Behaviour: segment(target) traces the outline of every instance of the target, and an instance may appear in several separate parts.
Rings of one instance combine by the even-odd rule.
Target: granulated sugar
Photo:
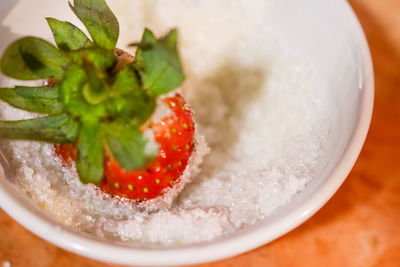
[[[177,27],[179,31],[179,49],[181,53],[187,79],[182,87],[183,93],[194,109],[201,133],[205,135],[211,151],[202,164],[202,170],[184,190],[169,209],[148,213],[114,199],[105,199],[97,194],[95,187],[82,185],[74,173],[64,168],[54,154],[52,146],[44,143],[19,141],[2,141],[1,148],[8,154],[11,164],[16,171],[15,182],[38,206],[58,220],[74,228],[103,238],[150,244],[173,244],[190,243],[213,239],[250,225],[291,200],[293,196],[302,190],[313,177],[313,171],[328,148],[327,140],[331,124],[330,115],[326,110],[327,96],[316,87],[310,66],[304,64],[300,56],[282,50],[278,36],[269,33],[264,17],[268,8],[268,1],[262,0],[245,1],[181,0],[116,0],[109,1],[121,24],[121,36],[118,47],[125,48],[128,43],[139,40],[145,25],[159,35],[165,34],[170,28]],[[0,107],[1,119],[18,119],[30,116],[27,112],[18,111],[3,103]],[[10,80],[7,85],[16,83]]]

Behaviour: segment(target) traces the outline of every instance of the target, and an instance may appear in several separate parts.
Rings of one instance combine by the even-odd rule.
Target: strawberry
[[[119,23],[104,0],[74,0],[70,7],[85,26],[90,35],[91,39],[73,24],[52,18],[46,18],[52,31],[57,47],[46,41],[35,37],[24,37],[11,44],[3,54],[0,65],[1,71],[6,75],[19,80],[44,80],[48,82],[43,86],[30,87],[0,88],[0,99],[17,108],[46,115],[35,119],[16,121],[0,121],[0,138],[35,140],[54,143],[56,153],[66,163],[72,160],[76,162],[76,168],[80,179],[84,184],[91,183],[97,185],[106,193],[136,200],[138,202],[154,199],[166,193],[169,188],[176,187],[182,188],[181,176],[188,167],[188,162],[195,148],[192,112],[180,94],[168,97],[161,96],[178,87],[183,82],[184,77],[177,49],[177,30],[172,30],[164,37],[157,39],[151,31],[145,28],[141,42],[130,44],[138,48],[134,57],[115,47],[119,34]],[[166,103],[170,109],[170,113],[160,120],[149,123],[160,102]],[[146,133],[152,132],[152,136]]]
[[[171,110],[171,114],[166,116],[158,121],[153,123],[151,127],[154,133],[154,138],[160,147],[158,156],[153,159],[148,165],[143,168],[131,171],[125,171],[118,163],[110,152],[104,159],[105,172],[100,187],[106,193],[140,201],[152,199],[163,195],[167,188],[171,188],[178,182],[181,175],[187,167],[190,156],[192,155],[194,143],[194,124],[192,113],[182,95],[177,92],[174,96],[163,99]],[[76,146],[69,144],[55,145],[56,153],[64,162],[68,167],[71,160],[76,161]]]

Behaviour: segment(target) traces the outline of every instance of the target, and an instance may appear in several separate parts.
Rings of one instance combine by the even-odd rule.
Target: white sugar
[[[269,1],[261,0],[246,1],[180,0],[116,0],[109,1],[119,20],[121,27],[120,47],[124,49],[129,42],[138,41],[145,25],[158,35],[165,34],[171,27],[178,27],[181,53],[187,78],[182,89],[184,94],[194,110],[199,127],[212,150],[201,165],[202,170],[182,192],[171,208],[151,213],[141,211],[137,208],[99,195],[94,187],[82,185],[74,174],[62,167],[60,161],[53,156],[52,146],[43,143],[19,141],[15,142],[2,141],[1,148],[10,156],[10,162],[16,171],[15,182],[39,206],[58,220],[79,230],[101,237],[130,242],[152,244],[173,244],[190,243],[209,240],[247,226],[263,218],[276,209],[288,202],[309,183],[321,157],[326,153],[328,136],[331,124],[330,115],[326,110],[327,96],[316,87],[310,66],[303,63],[301,57],[282,50],[277,37],[270,34],[264,18]],[[0,106],[0,119],[20,119],[31,115],[14,109],[3,103]],[[12,85],[16,81],[5,81]]]

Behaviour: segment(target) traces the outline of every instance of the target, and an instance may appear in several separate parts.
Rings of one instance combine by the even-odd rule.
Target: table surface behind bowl
[[[326,206],[304,224],[285,236],[270,244],[236,257],[214,263],[200,265],[197,267],[249,266],[400,266],[400,192],[400,0],[351,0],[350,2],[360,19],[369,41],[374,62],[376,79],[376,92],[375,109],[369,134],[364,148],[352,172],[344,184]],[[110,267],[115,265],[104,264],[84,258],[58,248],[30,233],[0,210],[0,267],[5,262],[9,262],[12,267],[24,266],[48,267],[52,266],[97,267]]]

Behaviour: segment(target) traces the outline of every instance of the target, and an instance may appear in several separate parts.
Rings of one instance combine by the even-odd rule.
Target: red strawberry
[[[123,169],[109,152],[104,160],[105,164],[104,178],[99,187],[106,193],[139,201],[150,200],[162,195],[167,188],[171,188],[178,182],[180,177],[186,168],[190,157],[193,151],[194,135],[194,123],[192,113],[183,97],[178,92],[175,96],[166,98],[163,101],[168,104],[171,110],[171,114],[152,124],[155,140],[159,145],[159,154],[146,167],[128,172]],[[65,163],[76,159],[76,150],[73,145],[56,145],[56,153]]]
[[[144,29],[141,42],[130,44],[136,47],[135,57],[115,47],[119,34],[119,23],[104,0],[74,0],[70,7],[86,27],[91,38],[71,23],[60,21],[54,18],[46,18],[52,31],[57,47],[42,39],[34,37],[21,38],[11,44],[6,50],[0,61],[0,69],[4,74],[16,79],[27,80],[47,80],[45,85],[37,87],[0,88],[0,99],[20,109],[47,115],[32,119],[16,121],[0,121],[0,138],[6,138],[43,141],[55,144],[57,154],[66,164],[72,160],[76,161],[76,169],[82,183],[97,185],[106,193],[132,199],[141,202],[163,196],[161,204],[156,201],[146,202],[158,208],[162,204],[169,204],[194,172],[198,170],[197,165],[199,161],[189,165],[189,160],[194,150],[194,126],[192,114],[182,96],[178,94],[163,99],[172,111],[159,121],[148,124],[156,109],[157,99],[177,88],[185,78],[177,47],[178,33],[174,29],[159,39],[148,29]],[[158,156],[152,141],[159,143]],[[154,138],[148,138],[147,131],[152,131]]]

